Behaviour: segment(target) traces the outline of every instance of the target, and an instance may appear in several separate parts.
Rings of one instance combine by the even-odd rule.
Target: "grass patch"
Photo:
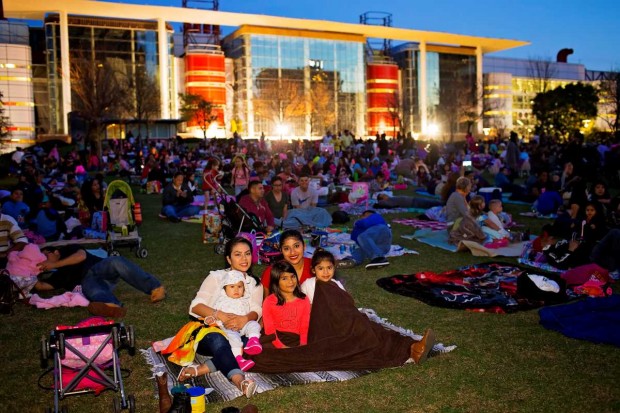
[[[389,275],[427,270],[442,271],[462,265],[491,261],[464,253],[452,253],[400,238],[402,234],[410,233],[412,228],[393,223],[395,242],[421,253],[392,259],[389,267],[372,271],[356,268],[340,272],[340,276],[360,307],[372,308],[394,323],[420,332],[427,327],[434,327],[441,342],[459,345],[454,352],[432,359],[424,365],[389,369],[344,383],[311,385],[282,388],[256,396],[252,401],[264,412],[367,412],[377,411],[461,413],[468,412],[611,412],[620,410],[620,351],[614,347],[573,340],[541,328],[536,310],[507,315],[476,313],[432,307],[410,298],[388,293],[375,285],[376,279]],[[124,249],[123,254],[154,274],[167,286],[169,297],[155,306],[144,296],[122,283],[116,293],[129,309],[125,323],[135,325],[138,348],[147,348],[152,341],[173,335],[187,319],[188,306],[208,271],[223,268],[224,259],[214,253],[212,244],[202,244],[200,224],[171,224],[156,217],[160,207],[160,196],[138,194],[134,191],[142,205],[145,222],[140,231],[150,255],[146,260],[139,260]],[[59,309],[44,311],[18,304],[15,316],[0,316],[0,376],[3,381],[0,391],[4,411],[36,412],[52,405],[53,395],[38,388],[36,382],[42,370],[39,365],[39,339],[59,324],[73,324],[88,316],[85,309]],[[132,369],[131,377],[125,381],[127,393],[136,395],[139,412],[156,412],[157,408],[151,374],[141,356],[130,357],[122,352],[122,367]],[[110,411],[116,393],[107,392],[97,397],[90,395],[70,397],[63,402],[71,411],[88,412]],[[520,218],[517,213],[527,208],[509,206],[507,210],[536,234],[546,221]],[[247,400],[238,399],[226,405],[243,406]],[[224,405],[209,406],[209,411],[219,411]],[[389,215],[388,219],[407,215]],[[508,263],[516,260],[502,258]]]

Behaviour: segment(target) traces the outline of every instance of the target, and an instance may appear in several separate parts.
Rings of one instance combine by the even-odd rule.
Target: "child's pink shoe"
[[[251,369],[255,364],[256,363],[251,360],[244,359],[241,355],[239,355],[235,357],[240,369],[245,372]]]
[[[247,354],[252,355],[256,355],[261,353],[263,348],[259,341],[259,339],[255,337],[251,337],[244,348],[244,352]]]

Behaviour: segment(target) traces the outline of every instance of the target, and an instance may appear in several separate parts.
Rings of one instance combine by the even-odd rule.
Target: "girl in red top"
[[[215,195],[217,191],[218,185],[221,178],[219,169],[220,167],[220,161],[215,158],[211,158],[208,162],[203,173],[203,178],[202,189],[204,193],[205,197],[205,209],[207,209],[210,197],[211,195],[215,204]]]
[[[280,237],[280,249],[284,260],[293,266],[298,276],[300,285],[307,279],[313,276],[311,269],[311,258],[304,258],[305,249],[305,245],[303,237],[299,231],[295,230],[285,230]],[[261,282],[264,289],[264,294],[266,297],[269,293],[272,265],[266,268],[261,277]]]
[[[301,292],[296,271],[292,264],[285,261],[279,261],[272,266],[270,281],[270,294],[263,303],[263,321],[265,334],[274,336],[274,340],[270,343],[277,348],[282,348],[302,346],[307,344],[311,305],[305,294]]]

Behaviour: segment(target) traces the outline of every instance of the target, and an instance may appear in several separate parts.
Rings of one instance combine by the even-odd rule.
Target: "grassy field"
[[[614,347],[573,340],[539,326],[537,310],[507,315],[476,313],[431,307],[414,299],[391,294],[377,287],[374,281],[388,275],[426,270],[439,271],[484,261],[465,253],[451,253],[399,238],[412,231],[410,227],[394,224],[395,242],[418,251],[421,255],[411,255],[392,259],[389,267],[373,271],[354,269],[340,272],[340,276],[360,307],[372,308],[394,323],[420,332],[427,327],[434,327],[439,341],[459,346],[455,351],[432,359],[422,366],[411,365],[383,371],[343,383],[300,386],[279,389],[255,396],[252,401],[263,412],[439,412],[620,412],[620,350]],[[143,207],[144,224],[140,230],[150,254],[146,260],[138,260],[125,249],[123,255],[137,262],[160,279],[168,288],[168,299],[153,306],[144,295],[123,284],[116,293],[129,309],[124,323],[135,325],[138,348],[147,348],[152,341],[173,335],[186,320],[188,306],[204,277],[210,270],[223,268],[223,257],[214,254],[212,244],[201,244],[200,225],[187,223],[173,224],[157,219],[160,196],[137,195]],[[37,388],[37,380],[42,371],[39,365],[39,339],[59,324],[73,324],[88,316],[86,309],[57,309],[46,311],[18,304],[14,316],[0,316],[0,378],[0,404],[5,412],[39,412],[52,405],[53,393]],[[157,402],[148,367],[139,353],[134,358],[122,352],[122,366],[131,370],[131,376],[125,381],[127,391],[137,397],[137,412],[157,412]],[[85,395],[67,398],[63,403],[73,412],[111,412],[113,392],[106,392],[99,396]],[[517,218],[536,233],[543,221]],[[220,411],[225,405],[207,405],[207,412]],[[247,400],[237,399],[227,405],[243,406]],[[525,209],[509,206],[509,212],[516,213]],[[49,375],[43,382],[48,384],[52,381]]]

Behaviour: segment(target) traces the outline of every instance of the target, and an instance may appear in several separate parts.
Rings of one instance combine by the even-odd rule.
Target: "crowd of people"
[[[161,217],[175,223],[209,208],[225,186],[229,188],[243,210],[253,215],[266,233],[282,227],[292,218],[300,220],[307,214],[327,214],[320,201],[339,202],[342,191],[337,189],[366,181],[374,208],[428,208],[448,223],[452,242],[467,238],[495,248],[512,240],[503,217],[502,197],[532,204],[532,214],[554,218],[534,244],[535,251],[545,255],[549,263],[563,270],[593,262],[611,271],[620,270],[620,196],[611,196],[610,185],[617,185],[620,145],[608,142],[586,143],[579,134],[562,143],[545,135],[522,143],[514,133],[508,140],[476,141],[470,137],[463,143],[418,142],[409,137],[357,140],[347,131],[315,141],[274,142],[241,139],[211,140],[192,146],[179,139],[147,143],[132,139],[111,143],[99,158],[94,152],[53,148],[47,153],[40,147],[14,152],[11,170],[18,180],[14,187],[1,193],[0,256],[4,268],[10,253],[22,251],[29,243],[76,239],[104,231],[106,176],[117,176],[162,194]],[[281,234],[279,246],[283,259],[267,267],[260,280],[252,274],[252,245],[246,238],[234,238],[226,244],[226,268],[209,273],[189,307],[189,316],[206,321],[213,328],[202,336],[196,348],[198,355],[213,357],[180,369],[180,380],[219,369],[249,398],[257,385],[243,374],[248,370],[270,373],[300,370],[299,360],[304,360],[303,370],[371,369],[403,365],[408,359],[420,364],[427,357],[435,338],[429,329],[420,342],[383,329],[361,315],[341,283],[334,279],[336,269],[363,265],[368,269],[390,265],[386,257],[393,240],[389,222],[371,206],[354,222],[351,238],[356,244],[349,257],[337,262],[331,254],[318,248],[311,259],[304,257],[305,245],[301,232],[289,229]],[[39,281],[34,288],[39,291],[80,286],[90,302],[91,313],[123,318],[127,311],[113,293],[114,286],[122,279],[145,294],[155,303],[166,298],[166,290],[158,279],[124,257],[99,258],[80,247],[44,248],[39,270],[57,270],[52,277]],[[425,196],[394,196],[393,189],[405,187],[425,192]],[[484,187],[493,189],[491,199],[476,194]],[[204,195],[204,203],[196,203],[196,196]]]

